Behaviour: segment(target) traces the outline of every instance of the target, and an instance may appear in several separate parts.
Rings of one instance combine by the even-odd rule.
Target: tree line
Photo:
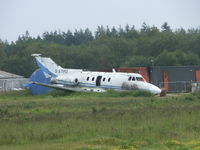
[[[8,43],[8,42],[0,40],[0,70],[4,70],[10,72],[29,77],[37,67],[30,55],[33,53],[40,53],[51,58],[58,64],[66,68],[80,68],[94,70],[116,67],[122,67],[151,66],[170,66],[193,65],[200,65],[200,28],[186,30],[182,28],[173,31],[170,27],[166,21],[161,27],[161,29],[155,26],[150,26],[144,23],[139,30],[132,26],[127,25],[124,27],[109,27],[99,26],[94,33],[90,30],[88,28],[84,30],[83,29],[72,31],[68,30],[67,32],[59,31],[45,32],[40,36],[32,38],[27,30],[24,35],[19,36],[15,42]]]

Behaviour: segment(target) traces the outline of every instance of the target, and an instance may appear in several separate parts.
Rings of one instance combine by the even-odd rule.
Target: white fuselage
[[[123,91],[126,90],[141,90],[148,91],[154,94],[159,94],[161,93],[161,89],[156,86],[145,81],[143,77],[139,74],[135,73],[127,73],[115,72],[115,70],[112,71],[114,72],[99,72],[85,71],[81,69],[67,69],[63,68],[55,63],[51,58],[46,57],[42,57],[38,54],[33,54],[32,56],[36,57],[36,62],[40,69],[45,72],[51,76],[51,84],[45,84],[37,82],[32,82],[35,84],[60,89],[66,90],[83,91],[99,92],[103,92],[110,89],[113,90]]]
[[[154,94],[159,94],[161,91],[161,89],[145,81],[143,77],[139,74],[135,73],[130,73],[110,72],[100,72],[80,71],[75,72],[65,71],[61,71],[64,73],[60,73],[56,75],[58,76],[54,78],[52,78],[52,83],[66,86],[77,87],[85,89],[85,91],[91,91],[102,92],[109,89],[114,90],[122,91],[127,90],[143,90],[148,91]]]

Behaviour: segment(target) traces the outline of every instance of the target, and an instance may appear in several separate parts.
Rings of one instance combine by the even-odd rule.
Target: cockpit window
[[[145,80],[141,77],[136,77],[137,81],[143,81]]]
[[[132,77],[132,81],[135,81],[135,77]]]
[[[128,81],[132,81],[131,80],[132,77],[129,77],[128,80]]]

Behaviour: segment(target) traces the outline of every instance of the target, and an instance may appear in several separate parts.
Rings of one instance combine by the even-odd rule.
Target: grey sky
[[[66,31],[69,29],[73,31],[80,28],[85,29],[87,27],[93,31],[97,28],[98,25],[102,25],[112,27],[112,26],[119,27],[119,25],[124,26],[127,24],[134,25],[138,30],[144,21],[150,26],[154,25],[160,27],[166,20],[173,29],[182,27],[186,29],[191,28],[200,28],[200,0],[0,0],[0,39],[5,40],[11,41],[16,40],[18,36],[24,34],[27,29],[31,36],[35,37],[42,34],[43,32],[48,31],[59,30]]]

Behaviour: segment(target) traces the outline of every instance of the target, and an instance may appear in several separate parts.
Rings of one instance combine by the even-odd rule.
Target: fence
[[[191,92],[191,88],[192,88],[191,86],[192,82],[188,81],[176,81],[172,82],[161,82],[159,83],[159,87],[162,88],[166,87],[167,84],[168,89],[164,89],[167,90],[167,92],[172,93],[178,93]]]

